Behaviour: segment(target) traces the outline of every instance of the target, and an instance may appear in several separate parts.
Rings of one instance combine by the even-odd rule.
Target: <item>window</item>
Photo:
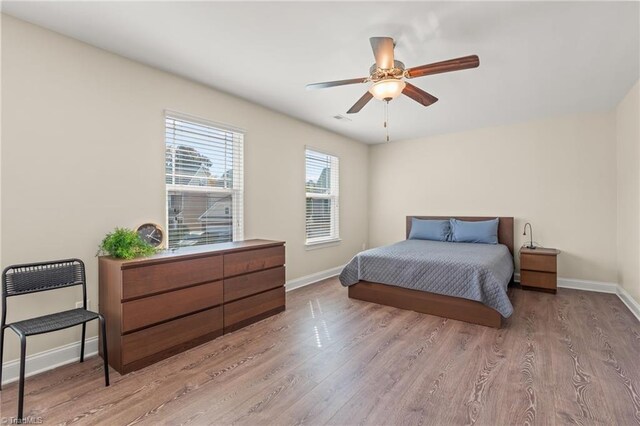
[[[312,150],[306,149],[305,157],[306,171],[306,244],[308,245],[339,240],[339,161],[337,157]]]
[[[243,133],[233,130],[223,128],[215,124],[167,113],[165,125],[166,157],[165,163],[166,177],[168,248],[176,248],[188,246],[204,245],[243,239]]]

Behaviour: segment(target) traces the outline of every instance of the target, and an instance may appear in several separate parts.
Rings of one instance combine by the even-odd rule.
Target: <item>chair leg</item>
[[[5,327],[0,327],[0,391],[2,388],[2,373],[3,357],[4,341]]]
[[[20,335],[21,354],[20,355],[20,372],[19,383],[18,406],[18,414],[17,416],[19,422],[23,419],[24,393],[25,372],[26,356],[26,336]]]
[[[86,324],[87,323],[83,323],[82,326],[81,348],[80,351],[80,360],[81,364],[84,360],[85,346]]]
[[[101,327],[102,341],[102,347],[104,368],[105,380],[105,386],[110,386],[109,377],[109,372],[108,355],[107,344],[106,323],[104,317],[101,315],[99,319]]]

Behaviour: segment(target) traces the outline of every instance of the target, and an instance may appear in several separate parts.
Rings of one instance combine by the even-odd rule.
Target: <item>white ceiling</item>
[[[368,88],[364,84],[306,92],[305,83],[367,76],[373,58],[368,40],[370,36],[393,36],[396,40],[396,58],[409,67],[472,54],[480,55],[480,68],[418,78],[411,82],[441,99],[428,109],[403,96],[391,102],[389,110],[392,141],[571,113],[612,109],[639,78],[640,48],[640,3],[636,2],[446,2],[368,3],[262,2],[254,3],[166,2],[2,2],[3,12],[152,66],[166,70],[250,100],[286,114],[368,143],[383,142],[383,102],[373,100],[349,121],[338,121],[331,117],[344,113]]]

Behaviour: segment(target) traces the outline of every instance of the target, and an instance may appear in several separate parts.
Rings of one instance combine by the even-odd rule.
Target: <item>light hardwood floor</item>
[[[121,376],[112,370],[112,387],[104,388],[100,359],[95,358],[26,379],[25,415],[43,418],[45,424],[275,424],[456,424],[504,425],[509,424],[584,424],[623,425],[640,424],[640,324],[615,295],[560,289],[556,295],[510,289],[515,314],[498,330],[349,299],[335,278],[287,293],[288,311],[129,375]],[[1,392],[2,417],[15,415],[17,386],[13,383]]]

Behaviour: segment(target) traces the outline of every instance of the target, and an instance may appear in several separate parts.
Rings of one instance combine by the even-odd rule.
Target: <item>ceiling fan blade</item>
[[[370,41],[376,61],[377,67],[383,69],[390,69],[394,67],[394,46],[395,44],[393,38],[387,37],[371,37]]]
[[[406,72],[407,78],[414,78],[429,75],[466,69],[479,67],[479,59],[477,55],[468,56],[435,63],[409,68]]]
[[[359,112],[373,97],[373,96],[368,90],[347,112],[347,114],[350,114]]]
[[[307,90],[318,89],[333,87],[352,84],[364,83],[368,81],[368,78],[362,77],[364,78],[359,78],[335,81],[307,84],[306,87]]]
[[[438,98],[407,82],[406,85],[402,92],[403,94],[407,96],[426,107],[438,101]]]

